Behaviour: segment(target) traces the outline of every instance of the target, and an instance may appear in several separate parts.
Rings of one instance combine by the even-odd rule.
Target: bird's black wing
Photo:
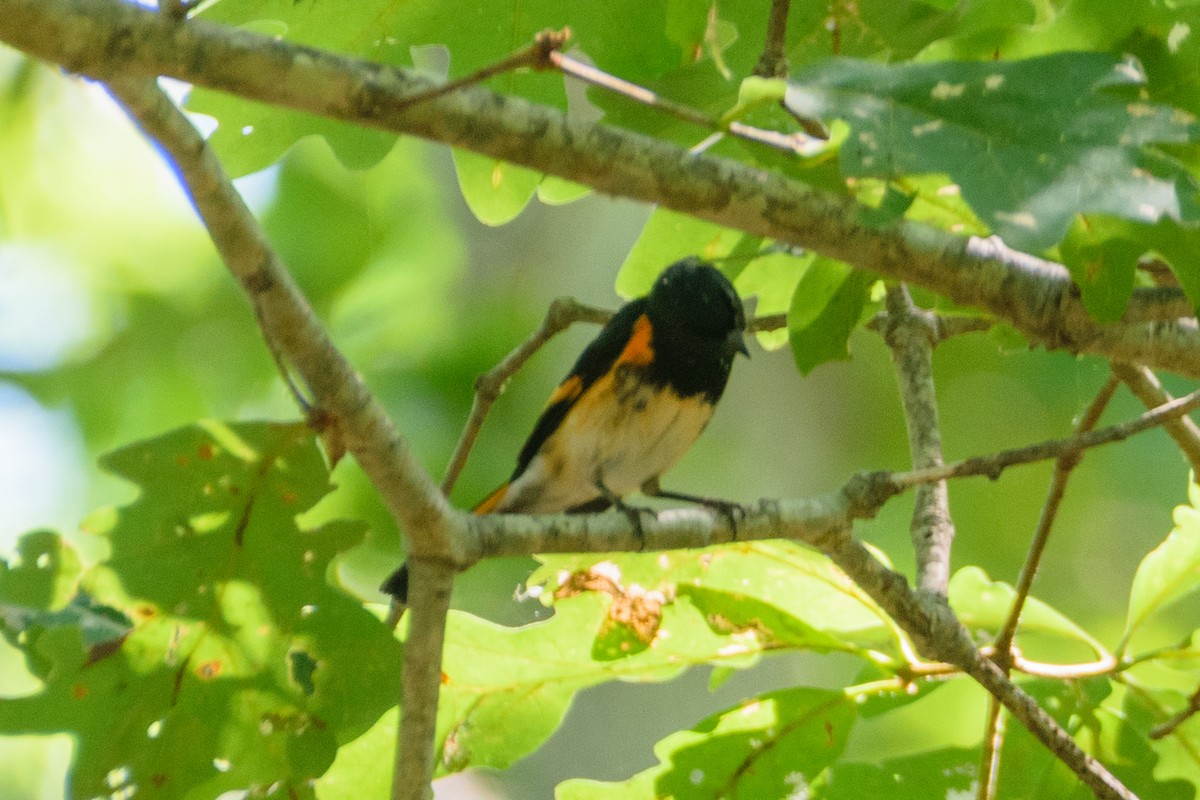
[[[582,352],[566,379],[562,381],[551,396],[546,407],[520,452],[517,465],[510,481],[521,475],[545,442],[558,428],[579,399],[594,383],[614,368],[618,360],[629,346],[637,322],[645,313],[646,300],[642,298],[631,302],[622,307],[602,329],[596,338]]]

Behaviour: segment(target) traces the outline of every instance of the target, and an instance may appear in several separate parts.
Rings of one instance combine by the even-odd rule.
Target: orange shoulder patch
[[[617,359],[616,364],[630,364],[642,366],[650,364],[654,359],[652,323],[644,313],[636,319],[631,336],[623,351]]]
[[[480,515],[492,513],[495,509],[502,501],[506,495],[509,487],[509,483],[505,483],[489,495],[471,510],[473,514]]]
[[[582,391],[582,378],[578,375],[573,375],[561,383],[552,394],[547,402],[547,406],[552,406],[557,404],[575,399]]]

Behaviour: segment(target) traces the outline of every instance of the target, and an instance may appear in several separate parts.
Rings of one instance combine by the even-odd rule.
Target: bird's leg
[[[747,508],[737,502],[702,496],[664,490],[660,485],[658,477],[653,477],[644,483],[640,490],[647,496],[659,498],[677,500],[704,506],[720,514],[728,523],[736,536],[739,520],[747,515]]]
[[[594,479],[596,488],[600,493],[601,497],[591,503],[603,502],[619,511],[629,519],[635,530],[636,536],[639,542],[638,552],[645,550],[645,537],[641,522],[641,514],[645,513],[657,518],[656,513],[653,509],[627,504],[606,486],[598,472]]]

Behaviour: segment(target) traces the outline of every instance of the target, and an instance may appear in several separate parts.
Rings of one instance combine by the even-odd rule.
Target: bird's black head
[[[743,307],[730,281],[710,264],[695,257],[689,257],[673,263],[661,274],[646,299],[646,312],[653,326],[653,345],[655,353],[653,377],[669,385],[682,396],[704,394],[712,403],[719,399],[724,390],[736,353],[748,354],[743,336],[746,325]]]
[[[746,324],[743,306],[731,282],[712,265],[693,255],[673,263],[657,279],[647,299],[648,310],[657,328],[667,328],[708,349],[715,348],[731,358],[738,352],[749,355],[742,337]]]

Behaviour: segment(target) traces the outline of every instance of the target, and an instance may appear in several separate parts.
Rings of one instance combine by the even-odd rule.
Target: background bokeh
[[[296,416],[244,299],[223,270],[172,174],[98,87],[0,51],[0,549],[7,556],[23,531],[52,527],[71,537],[89,510],[129,500],[133,490],[95,467],[97,454],[203,417],[291,419]],[[319,140],[305,140],[276,167],[238,180],[242,190],[338,343],[385,403],[428,469],[440,476],[470,405],[473,380],[532,330],[553,298],[563,294],[615,308],[614,278],[651,209],[596,195],[561,207],[535,203],[508,226],[484,227],[462,201],[448,149],[403,139],[379,165],[362,172],[346,170]],[[834,489],[857,469],[906,467],[906,439],[888,352],[876,335],[860,331],[851,339],[851,361],[826,365],[801,379],[786,348],[739,362],[718,413],[703,439],[667,479],[670,487],[744,501],[763,496],[806,496]],[[1171,529],[1171,506],[1186,500],[1187,466],[1166,435],[1158,431],[1087,455],[1072,484],[1035,591],[1111,646],[1121,633],[1130,580],[1139,561]],[[837,687],[854,681],[856,666],[843,656],[775,656],[709,692],[707,670],[696,670],[666,686],[607,684],[581,693],[563,728],[541,751],[504,774],[459,776],[441,784],[439,796],[549,797],[554,783],[568,776],[616,779],[653,764],[652,742],[751,693],[798,682]],[[953,459],[1063,435],[1108,374],[1101,361],[1032,349],[1004,351],[986,334],[944,343],[935,362],[947,458]],[[954,566],[979,565],[998,580],[1015,580],[1048,483],[1049,464],[952,484],[951,503],[958,529]],[[580,326],[555,339],[515,378],[486,425],[453,499],[469,506],[505,477],[545,397],[595,330]],[[368,602],[381,601],[373,589],[400,558],[398,532],[351,459],[334,471],[339,490],[312,512],[313,519],[348,514],[371,522],[369,540],[340,563],[341,581]],[[915,751],[930,739],[971,746],[983,730],[975,688],[956,682],[906,711],[857,729],[850,750],[887,725],[903,731],[880,756]],[[0,744],[0,783],[5,800],[59,799],[71,745],[65,737],[9,739]],[[510,559],[481,564],[459,579],[454,605],[503,624],[522,624],[547,611],[513,594],[534,561]],[[899,498],[859,533],[911,572],[907,498]],[[1191,631],[1187,605],[1147,626],[1138,646],[1173,643]],[[0,685],[7,696],[37,691],[17,654],[0,643]],[[1141,408],[1122,391],[1104,419],[1126,419]],[[76,536],[86,558],[94,545]]]

